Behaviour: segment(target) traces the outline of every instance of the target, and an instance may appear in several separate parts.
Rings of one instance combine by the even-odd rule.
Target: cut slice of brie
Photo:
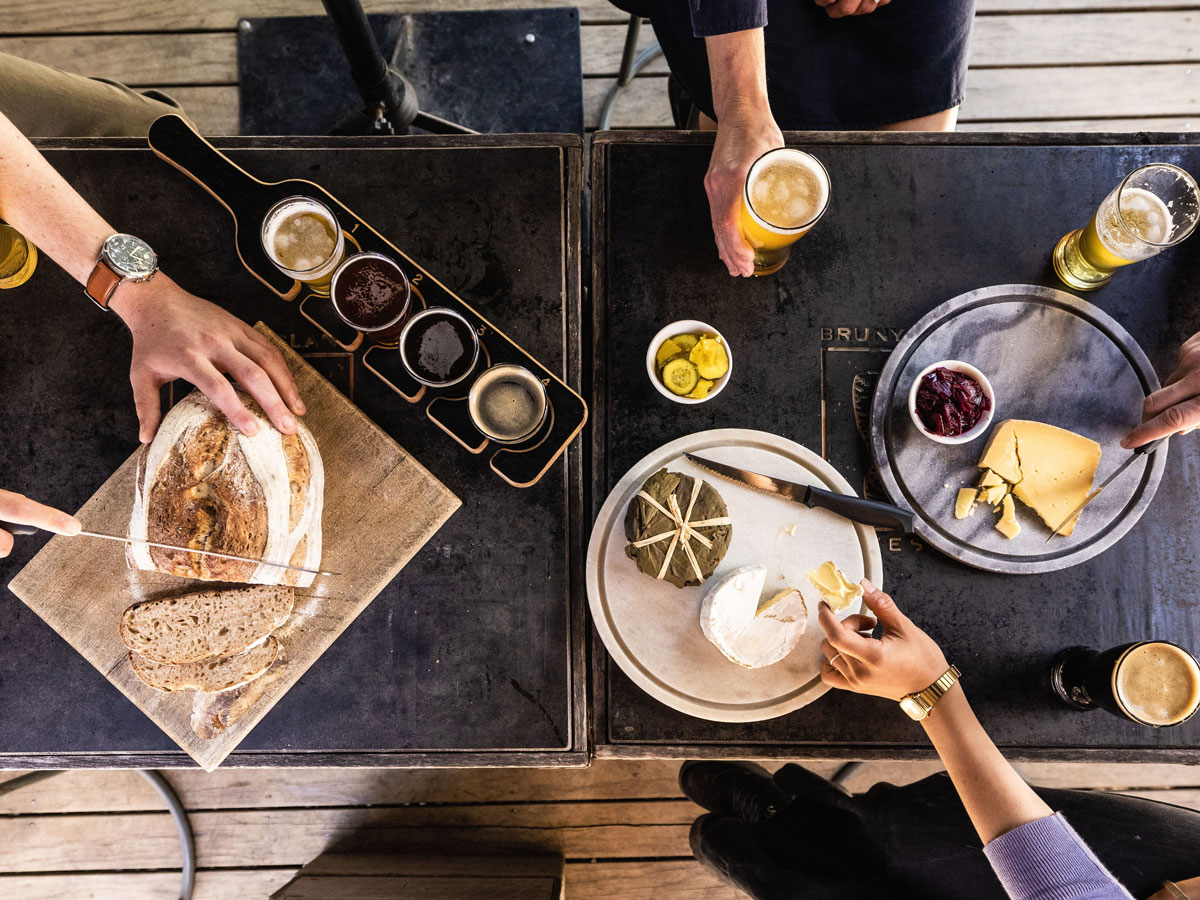
[[[759,565],[736,568],[711,586],[704,599],[701,611],[701,627],[705,636],[730,661],[747,668],[759,668],[777,663],[789,654],[805,631],[807,624],[807,608],[799,592],[793,589],[781,590],[763,602],[763,593],[768,571]]]
[[[863,589],[861,585],[852,583],[832,561],[828,561],[807,573],[807,578],[820,593],[823,599],[835,613],[846,609],[863,596]]]

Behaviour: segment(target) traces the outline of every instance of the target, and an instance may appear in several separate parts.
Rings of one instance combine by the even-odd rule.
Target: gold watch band
[[[901,699],[900,704],[905,713],[911,718],[917,721],[921,721],[929,715],[935,705],[961,677],[961,672],[952,664],[947,671],[932,684],[924,690],[908,695]]]

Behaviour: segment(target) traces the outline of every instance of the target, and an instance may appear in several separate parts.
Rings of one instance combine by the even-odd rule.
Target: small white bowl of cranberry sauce
[[[971,364],[957,360],[943,360],[925,367],[912,382],[908,397],[908,406],[911,417],[918,430],[931,440],[945,444],[960,444],[970,442],[985,433],[992,421],[995,409],[995,396],[991,385],[986,376]]]

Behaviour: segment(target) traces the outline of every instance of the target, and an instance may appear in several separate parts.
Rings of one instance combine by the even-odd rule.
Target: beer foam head
[[[812,156],[802,151],[784,148],[769,152],[755,162],[747,176],[746,199],[750,211],[759,224],[773,231],[788,232],[811,225],[820,215],[829,200],[829,179],[824,167]]]
[[[1120,660],[1113,676],[1115,694],[1128,713],[1138,720],[1151,725],[1165,726],[1179,723],[1191,716],[1200,706],[1200,666],[1192,656],[1180,648],[1165,642],[1149,642],[1131,648]]]
[[[297,196],[281,201],[268,212],[262,227],[262,241],[264,249],[276,264],[292,272],[311,273],[329,263],[336,265],[337,248],[341,239],[340,229],[330,210],[323,204],[311,198]]]

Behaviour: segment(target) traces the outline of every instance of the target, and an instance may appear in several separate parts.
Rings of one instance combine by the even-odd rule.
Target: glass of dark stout
[[[474,370],[480,353],[479,338],[473,326],[458,312],[444,307],[430,307],[412,316],[400,333],[399,346],[402,362],[407,371],[419,382],[430,387],[448,387],[460,382]]]
[[[1185,649],[1167,641],[1144,641],[1125,644],[1103,651],[1087,647],[1071,647],[1059,653],[1052,662],[1049,675],[1051,691],[1066,705],[1079,710],[1102,709],[1142,725],[1157,727],[1178,725],[1190,719],[1200,708],[1200,663]]]
[[[390,257],[374,252],[360,252],[345,259],[333,274],[330,291],[334,309],[345,322],[362,333],[367,339],[377,343],[395,345],[408,317],[411,304],[411,286],[403,270]]]
[[[468,400],[469,411],[473,424],[485,437],[502,444],[518,443],[534,435],[546,419],[548,404],[546,386],[530,370],[516,364],[498,364],[484,371],[472,386]]]

